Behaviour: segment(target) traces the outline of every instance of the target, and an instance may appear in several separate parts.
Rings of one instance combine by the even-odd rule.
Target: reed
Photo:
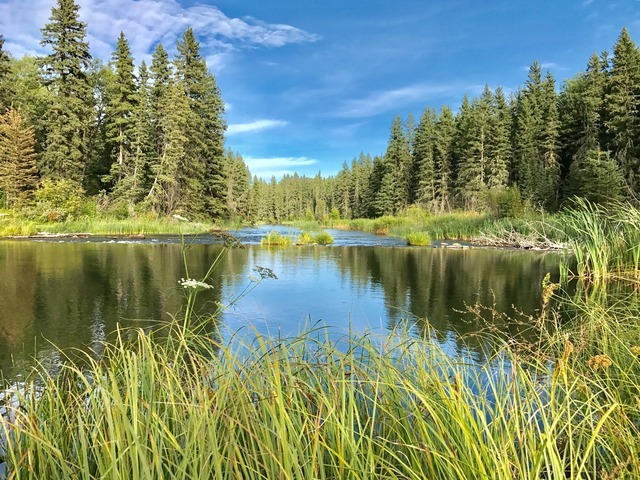
[[[274,230],[266,234],[264,238],[263,237],[261,241],[261,245],[268,246],[286,247],[292,245],[292,240],[290,236],[282,234]]]
[[[602,315],[635,315],[637,311],[605,309],[587,317],[582,309],[589,304],[573,302],[575,315],[568,329],[552,331],[547,349],[528,356],[505,344],[488,362],[479,364],[449,357],[434,341],[397,332],[383,338],[369,335],[338,337],[319,327],[294,338],[269,339],[258,335],[251,342],[222,346],[206,325],[186,315],[184,321],[167,325],[164,331],[121,330],[99,359],[87,353],[81,361],[67,362],[55,377],[42,370],[19,390],[20,406],[11,410],[11,421],[0,422],[7,443],[3,457],[10,478],[111,478],[115,479],[168,478],[384,478],[433,479],[594,478],[638,478],[640,471],[639,407],[635,399],[640,382],[640,363],[627,334],[638,334],[638,327],[628,327],[624,338],[609,329],[607,343],[595,337],[604,331],[578,329],[578,322],[602,321]]]
[[[572,207],[562,212],[561,219],[568,243],[576,261],[574,274],[583,277],[588,277],[597,281],[609,277],[619,277],[636,279],[640,278],[640,210],[632,205],[619,203],[605,206],[592,203],[583,199],[576,199]]]
[[[413,232],[406,235],[408,245],[415,246],[424,246],[431,245],[432,240],[428,233],[424,232]]]

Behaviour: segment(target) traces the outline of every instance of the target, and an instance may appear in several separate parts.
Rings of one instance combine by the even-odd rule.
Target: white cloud
[[[244,157],[245,162],[252,174],[267,180],[274,176],[278,179],[283,177],[286,173],[291,175],[296,171],[300,173],[300,167],[306,167],[317,164],[317,160],[306,157],[282,157],[262,158]]]
[[[420,101],[424,102],[435,95],[445,95],[460,91],[460,86],[452,85],[443,85],[417,84],[396,89],[379,92],[373,94],[365,98],[348,100],[343,108],[339,110],[337,116],[351,118],[369,117],[374,116],[416,101]]]
[[[286,126],[287,122],[286,121],[269,119],[263,119],[248,123],[234,124],[230,124],[227,129],[227,134],[230,135],[258,131],[272,128]]]
[[[229,54],[243,48],[270,47],[280,47],[288,44],[318,41],[318,36],[290,25],[271,24],[248,17],[243,19],[227,17],[219,8],[212,5],[183,6],[176,0],[78,0],[81,18],[87,25],[92,55],[107,61],[119,34],[122,30],[129,41],[135,59],[147,58],[157,43],[162,42],[170,51],[186,27],[192,26],[200,42],[203,56],[219,65],[223,64]],[[29,0],[29,5],[26,9],[24,0],[1,0],[0,5],[0,29],[9,45],[18,45],[12,52],[17,56],[24,52],[43,51],[39,44],[41,36],[40,30],[48,20],[55,0]]]

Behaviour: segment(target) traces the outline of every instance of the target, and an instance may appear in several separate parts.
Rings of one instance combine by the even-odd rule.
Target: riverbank
[[[190,319],[169,325],[158,334],[137,329],[123,330],[98,361],[88,355],[77,363],[68,362],[55,377],[41,371],[17,392],[19,406],[7,405],[13,420],[0,422],[6,444],[0,460],[8,478],[364,478],[446,479],[451,478],[638,478],[640,474],[640,406],[636,400],[640,382],[640,333],[637,301],[605,303],[591,291],[568,298],[556,292],[557,306],[543,309],[537,318],[539,343],[500,342],[488,329],[483,332],[491,358],[485,364],[450,357],[426,334],[418,339],[400,330],[388,337],[362,336],[331,340],[327,331],[315,330],[291,339],[259,339],[235,349],[220,344]],[[561,309],[571,320],[560,321]]]
[[[221,227],[209,222],[197,222],[189,221],[180,217],[121,219],[105,217],[84,217],[74,220],[59,222],[46,222],[30,220],[14,215],[5,215],[0,218],[0,237],[19,237],[63,235],[99,235],[103,236],[116,235],[120,236],[139,235],[194,234],[205,233]]]
[[[523,249],[548,250],[562,250],[566,248],[566,234],[561,227],[562,223],[559,219],[562,214],[549,215],[533,214],[520,218],[497,218],[484,213],[474,212],[456,212],[434,215],[420,209],[412,208],[397,216],[385,216],[375,219],[345,219],[329,220],[323,224],[313,221],[292,221],[291,225],[301,229],[313,231],[322,228],[363,231],[369,233],[406,239],[409,245],[423,246],[431,245],[433,241],[458,242],[466,242],[476,245]]]
[[[336,334],[318,327],[292,338],[252,336],[248,343],[223,344],[216,333],[217,316],[199,318],[190,310],[157,330],[121,329],[114,341],[100,346],[103,355],[68,359],[54,375],[41,368],[14,391],[0,427],[4,441],[0,462],[8,478],[397,478],[420,479],[475,478],[498,479],[529,478],[640,478],[640,301],[638,296],[639,242],[631,235],[638,219],[633,210],[616,211],[587,204],[566,226],[577,241],[576,281],[570,287],[542,281],[542,307],[525,319],[506,316],[480,304],[472,307],[479,328],[457,340],[458,352],[468,352],[464,344],[481,338],[486,360],[444,351],[426,319],[420,332],[400,325],[387,336]],[[201,282],[186,282],[190,306],[201,289],[209,290],[206,274]],[[496,324],[510,324],[513,334],[506,338],[496,335]]]

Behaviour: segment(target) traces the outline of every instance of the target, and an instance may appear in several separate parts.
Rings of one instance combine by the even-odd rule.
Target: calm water
[[[228,251],[211,281],[215,288],[202,294],[204,312],[217,301],[228,302],[250,285],[255,266],[269,267],[279,279],[267,279],[240,299],[222,316],[221,329],[226,339],[238,331],[288,335],[300,333],[306,325],[320,322],[332,327],[333,331],[384,332],[408,318],[416,324],[412,330],[418,334],[425,329],[426,318],[439,341],[455,354],[462,348],[459,336],[477,330],[480,323],[471,315],[459,313],[468,304],[479,302],[505,312],[513,312],[513,307],[526,313],[539,309],[541,280],[548,271],[557,276],[558,257],[552,254],[482,249],[457,250],[405,247],[399,240],[352,232],[331,232],[336,239],[336,245],[266,249],[257,244],[265,229],[239,231],[238,235],[248,246]],[[28,371],[34,357],[52,369],[60,359],[54,344],[63,348],[78,347],[99,349],[99,345],[119,324],[151,326],[180,311],[184,301],[184,292],[177,282],[186,276],[180,239],[175,236],[143,241],[0,241],[0,369],[5,379],[11,380]],[[205,236],[191,239],[186,254],[190,278],[200,278],[223,248]],[[496,325],[507,335],[512,334],[506,326]],[[471,349],[480,352],[480,346],[471,344]]]

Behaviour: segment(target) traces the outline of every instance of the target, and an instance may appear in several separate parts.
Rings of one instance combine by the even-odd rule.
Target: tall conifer
[[[64,178],[79,182],[83,180],[89,153],[87,146],[88,130],[93,120],[92,95],[91,87],[86,74],[91,58],[86,38],[86,25],[79,20],[79,6],[72,0],[57,0],[57,6],[53,7],[50,20],[42,30],[42,45],[51,48],[52,52],[42,59],[43,73],[45,82],[54,93],[54,101],[46,116],[46,123],[48,127],[42,161],[42,171],[52,178]]]

